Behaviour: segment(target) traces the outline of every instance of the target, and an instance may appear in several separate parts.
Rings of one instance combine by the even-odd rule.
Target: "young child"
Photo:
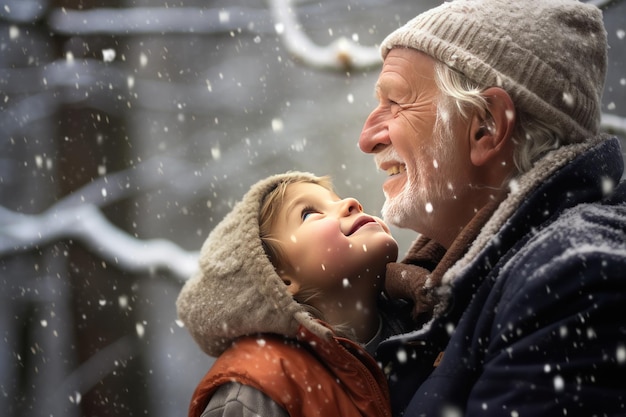
[[[352,198],[342,199],[336,195],[328,178],[300,172],[290,172],[269,177],[256,183],[209,235],[201,250],[198,272],[183,287],[177,301],[178,315],[202,350],[217,360],[194,391],[188,417],[243,416],[390,416],[389,395],[384,374],[367,351],[373,351],[380,337],[381,322],[376,302],[382,287],[386,264],[397,259],[398,247],[387,226],[378,218],[365,214],[359,202]]]

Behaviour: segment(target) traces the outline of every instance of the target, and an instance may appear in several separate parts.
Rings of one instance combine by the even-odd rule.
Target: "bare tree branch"
[[[54,396],[47,398],[44,405],[48,406],[58,400],[58,398],[69,398],[69,400],[77,405],[80,403],[82,395],[88,392],[106,375],[110,374],[115,371],[119,363],[130,360],[131,358],[139,353],[140,349],[137,336],[127,335],[100,349],[91,356],[62,381],[55,389]]]

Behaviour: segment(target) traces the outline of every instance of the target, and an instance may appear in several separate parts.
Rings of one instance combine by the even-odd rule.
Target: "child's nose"
[[[347,216],[348,216],[354,213],[359,213],[363,212],[363,208],[359,201],[354,198],[349,197],[341,200],[341,214]]]

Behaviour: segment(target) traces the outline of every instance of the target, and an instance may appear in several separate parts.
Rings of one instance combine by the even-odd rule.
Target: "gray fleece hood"
[[[317,322],[287,291],[287,287],[279,277],[264,250],[260,239],[259,218],[260,209],[267,195],[281,183],[289,179],[319,180],[313,174],[302,172],[289,172],[269,177],[256,183],[212,231],[201,248],[199,259],[199,269],[184,285],[176,302],[178,316],[202,350],[210,356],[219,356],[237,337],[258,333],[273,333],[295,337],[299,326],[304,326],[320,337],[330,337],[330,330]]]

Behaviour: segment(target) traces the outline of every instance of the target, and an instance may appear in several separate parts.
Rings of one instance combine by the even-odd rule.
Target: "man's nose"
[[[390,144],[390,142],[386,120],[386,116],[380,107],[375,108],[366,120],[360,136],[358,144],[360,149],[365,153],[377,153]]]

